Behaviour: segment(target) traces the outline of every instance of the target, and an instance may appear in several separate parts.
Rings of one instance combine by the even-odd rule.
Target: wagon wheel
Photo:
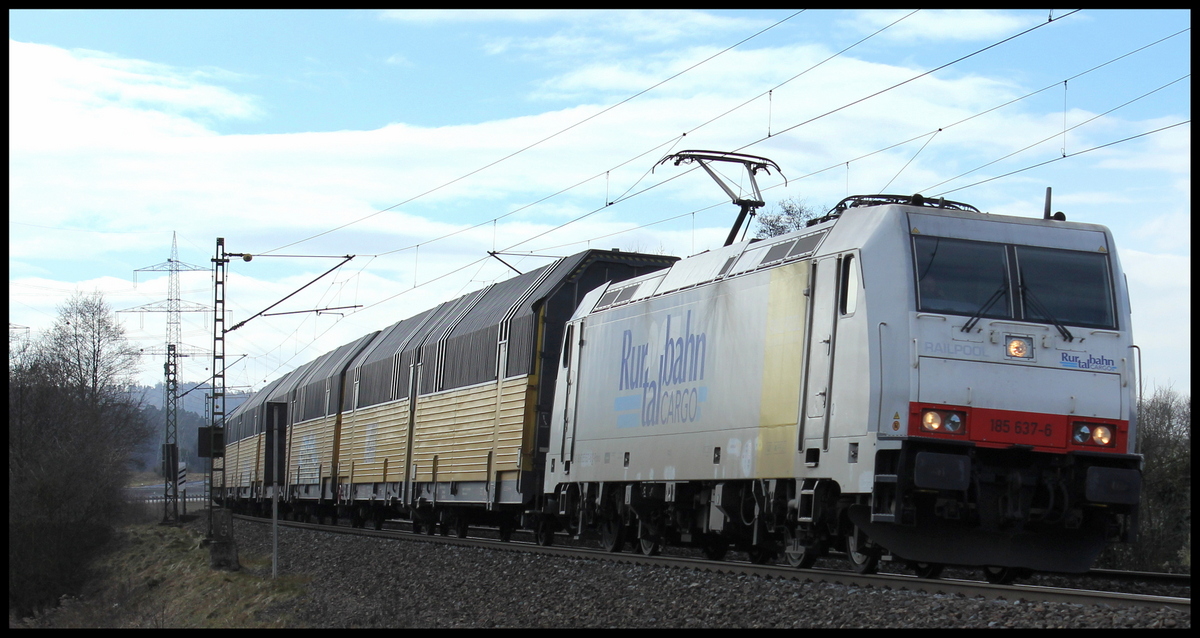
[[[705,541],[702,547],[704,554],[708,560],[717,561],[723,560],[728,552],[729,546],[728,542],[718,537]]]
[[[775,551],[766,547],[757,545],[749,547],[747,551],[751,564],[762,565],[769,564],[775,559],[776,555]]]
[[[662,545],[661,542],[655,539],[645,538],[639,538],[639,549],[642,554],[646,556],[656,556],[660,554],[662,549]]]
[[[625,544],[626,530],[626,525],[620,513],[619,502],[614,492],[606,498],[606,506],[602,508],[599,527],[601,546],[605,551],[612,553],[621,552]]]
[[[857,573],[864,574],[872,574],[877,572],[879,558],[877,554],[866,549],[866,546],[860,546],[859,536],[861,532],[855,526],[846,540],[846,550],[847,556],[853,568]]]
[[[545,546],[552,546],[554,538],[554,530],[553,525],[548,519],[542,519],[536,524],[535,534],[535,538],[538,545]]]
[[[1013,567],[986,566],[983,569],[984,576],[989,583],[996,584],[1011,584],[1020,574],[1020,569]]]
[[[505,521],[500,523],[499,528],[499,540],[503,542],[509,542],[516,527],[511,522]]]
[[[812,567],[820,554],[821,547],[816,543],[810,541],[806,542],[798,532],[789,527],[785,529],[785,548],[784,552],[786,560],[791,567],[805,569]]]
[[[624,546],[625,540],[625,526],[623,521],[618,517],[605,517],[601,522],[599,527],[601,546],[606,552],[615,553],[621,552]]]
[[[939,563],[917,562],[910,562],[909,566],[919,578],[934,579],[939,578],[944,568],[944,564]]]

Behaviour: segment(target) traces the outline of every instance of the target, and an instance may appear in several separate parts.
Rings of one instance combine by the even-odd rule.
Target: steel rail
[[[868,588],[916,591],[938,595],[953,595],[990,600],[1034,602],[1053,602],[1084,605],[1105,605],[1113,607],[1138,607],[1167,608],[1190,613],[1190,598],[1149,595],[1020,584],[1004,585],[954,578],[925,579],[910,575],[886,574],[864,574],[826,569],[800,569],[777,565],[762,565],[736,561],[718,561],[676,556],[646,556],[639,553],[613,553],[577,546],[541,546],[531,541],[503,540],[422,534],[396,529],[377,530],[344,526],[333,526],[280,520],[281,525],[308,530],[402,540],[531,553],[567,558],[601,560],[628,564],[660,566],[820,583],[829,583]],[[242,521],[265,523],[271,519],[251,516],[235,516]]]

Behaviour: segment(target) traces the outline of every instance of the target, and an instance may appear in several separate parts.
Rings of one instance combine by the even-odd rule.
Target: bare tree
[[[1190,396],[1182,396],[1171,388],[1158,387],[1150,398],[1140,404],[1138,414],[1137,449],[1144,457],[1141,503],[1139,507],[1139,533],[1137,542],[1129,545],[1111,547],[1102,555],[1099,564],[1106,567],[1143,570],[1190,572],[1190,515],[1191,497]]]
[[[60,307],[57,320],[46,337],[45,346],[50,357],[58,364],[65,384],[85,391],[87,395],[94,398],[104,390],[124,389],[133,382],[140,351],[126,341],[124,328],[119,325],[101,293],[97,291],[89,295],[77,292]]]
[[[76,295],[60,308],[57,322],[41,339],[19,342],[10,337],[9,368],[9,608],[23,614],[51,603],[80,584],[89,560],[104,543],[123,508],[121,489],[127,484],[130,460],[152,434],[124,386],[136,372],[137,351],[128,344],[99,292],[91,295]]]
[[[809,220],[820,216],[820,210],[803,200],[798,201],[794,197],[779,201],[777,207],[778,212],[766,213],[757,215],[756,219],[758,227],[755,237],[761,239],[780,235],[804,228]]]

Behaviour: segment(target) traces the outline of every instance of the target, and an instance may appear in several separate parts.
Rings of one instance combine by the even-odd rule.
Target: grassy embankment
[[[294,622],[277,608],[277,604],[303,594],[307,579],[293,575],[284,575],[272,581],[270,556],[240,556],[241,570],[234,572],[215,571],[209,568],[209,551],[203,540],[206,528],[203,518],[189,517],[193,522],[180,527],[158,525],[155,520],[160,512],[158,507],[149,507],[137,516],[141,520],[122,527],[107,552],[92,564],[93,576],[79,597],[64,598],[60,606],[23,621],[10,617],[10,627],[255,627],[278,627],[295,626]]]

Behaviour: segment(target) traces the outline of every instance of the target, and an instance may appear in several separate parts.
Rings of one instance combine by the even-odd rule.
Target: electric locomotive
[[[564,332],[546,460],[542,527],[598,534],[605,549],[619,552],[628,541],[649,555],[669,544],[699,547],[716,559],[735,547],[761,563],[781,556],[801,568],[829,550],[843,552],[858,572],[873,572],[882,556],[906,562],[928,577],[946,564],[983,566],[993,580],[1009,580],[1022,570],[1085,572],[1108,541],[1131,541],[1136,533],[1142,462],[1135,452],[1137,379],[1128,294],[1111,233],[1104,226],[1066,221],[1061,214],[1030,218],[985,214],[966,204],[913,196],[875,195],[850,197],[802,230],[769,239],[738,242],[679,261],[663,271],[600,286],[585,296]]]

